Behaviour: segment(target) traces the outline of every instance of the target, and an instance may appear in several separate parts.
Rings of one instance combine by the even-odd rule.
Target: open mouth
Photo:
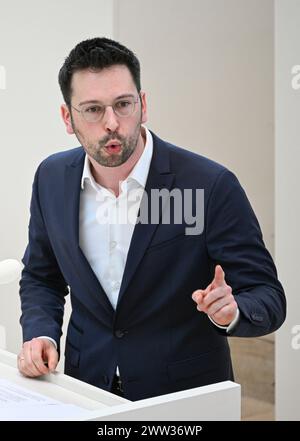
[[[106,152],[110,154],[116,154],[120,152],[121,150],[121,144],[114,143],[116,144],[112,144],[105,146],[105,148]]]

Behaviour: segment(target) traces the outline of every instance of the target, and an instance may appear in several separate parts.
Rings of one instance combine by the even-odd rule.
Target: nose
[[[106,131],[109,132],[115,132],[119,125],[119,121],[118,118],[114,112],[112,106],[107,106],[103,117],[104,126]]]

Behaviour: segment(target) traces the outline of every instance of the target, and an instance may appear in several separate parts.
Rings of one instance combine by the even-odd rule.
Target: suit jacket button
[[[256,313],[252,313],[251,316],[251,317],[254,321],[261,322],[263,321],[263,317],[260,315]]]
[[[124,337],[124,336],[126,332],[127,331],[117,330],[115,331],[115,335],[117,338],[121,338]]]

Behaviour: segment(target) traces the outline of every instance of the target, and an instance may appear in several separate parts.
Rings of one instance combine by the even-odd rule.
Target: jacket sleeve
[[[34,178],[30,208],[29,239],[27,247],[22,261],[24,265],[20,282],[20,293],[22,314],[20,321],[23,332],[23,341],[28,341],[35,337],[46,335],[52,338],[57,342],[59,351],[59,341],[62,333],[61,328],[63,320],[65,297],[69,291],[68,287],[60,270],[48,236],[46,227],[41,210],[39,200],[39,181],[40,165],[36,173]]]
[[[230,333],[231,336],[252,337],[264,335],[272,332],[279,328],[286,318],[286,302],[283,288],[278,280],[275,265],[264,244],[261,231],[258,222],[245,193],[234,174],[225,169],[218,177],[208,200],[205,232],[208,253],[213,263],[213,268],[217,264],[221,265],[225,272],[225,280],[232,288],[234,296],[240,311],[240,318],[238,323]],[[225,335],[227,331],[217,330]]]

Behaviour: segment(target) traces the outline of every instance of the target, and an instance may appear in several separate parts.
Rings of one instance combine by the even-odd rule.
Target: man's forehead
[[[88,69],[77,71],[72,75],[72,95],[77,97],[81,100],[103,100],[125,94],[130,93],[136,93],[136,87],[129,70],[126,66],[120,65],[116,65],[111,67],[100,70],[94,70]]]

